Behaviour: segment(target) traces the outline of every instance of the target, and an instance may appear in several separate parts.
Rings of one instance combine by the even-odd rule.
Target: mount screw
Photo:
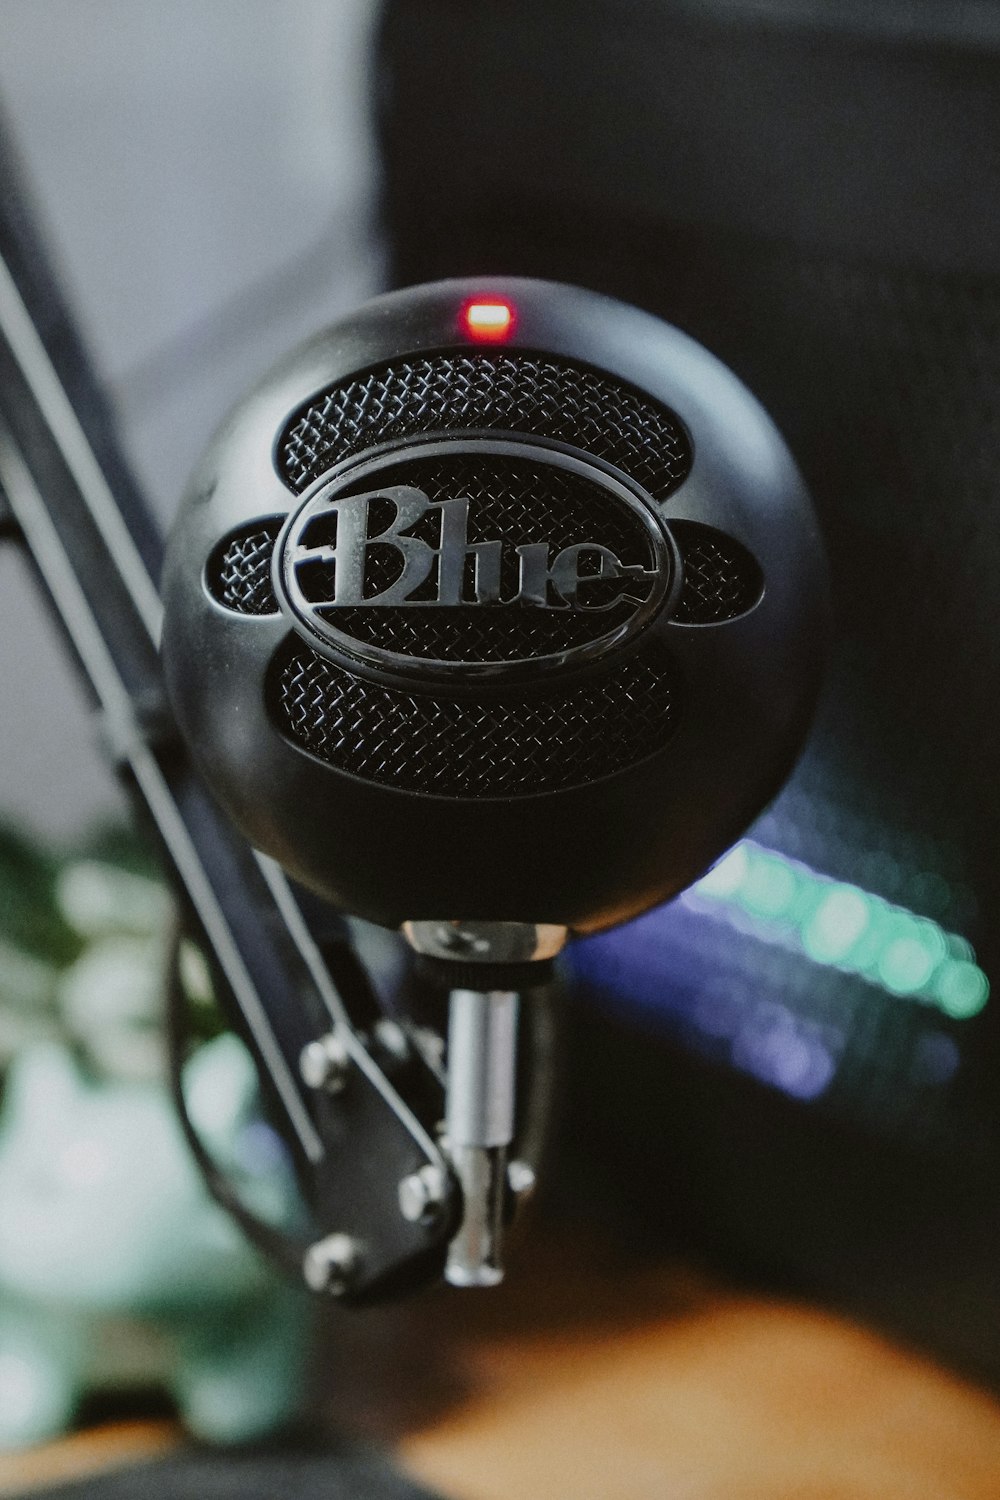
[[[517,1203],[523,1202],[531,1195],[536,1185],[536,1174],[534,1168],[527,1162],[521,1159],[513,1159],[508,1163],[507,1172],[507,1182],[510,1191]]]
[[[350,1285],[360,1261],[360,1247],[358,1241],[344,1233],[334,1233],[313,1245],[306,1251],[303,1261],[303,1275],[307,1285],[313,1291],[319,1293],[325,1292],[334,1296],[342,1294]]]
[[[401,1180],[398,1191],[399,1205],[402,1216],[407,1222],[414,1223],[430,1224],[438,1217],[444,1205],[447,1185],[445,1171],[439,1166],[429,1163]]]
[[[307,1044],[301,1052],[299,1063],[301,1076],[309,1088],[316,1090],[324,1090],[329,1093],[338,1093],[344,1088],[351,1060],[347,1047],[336,1032],[330,1032],[321,1038]]]

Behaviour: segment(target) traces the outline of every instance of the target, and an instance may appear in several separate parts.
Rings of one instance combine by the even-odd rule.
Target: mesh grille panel
[[[671,527],[683,559],[683,582],[681,595],[673,616],[677,623],[699,625],[718,623],[735,618],[751,609],[760,599],[763,589],[763,577],[759,565],[747,550],[731,538],[713,528],[692,522],[677,521]]]
[[[222,541],[210,559],[206,574],[209,590],[217,601],[230,609],[242,614],[259,615],[277,612],[278,607],[271,583],[271,563],[274,544],[283,523],[279,517],[241,529]]]
[[[280,728],[290,738],[338,768],[368,780],[415,791],[453,797],[502,797],[583,785],[626,768],[656,751],[669,737],[677,719],[678,685],[672,663],[663,651],[652,648],[630,657],[606,677],[557,692],[492,699],[464,700],[419,696],[353,676],[304,646],[297,645],[275,660],[270,685],[271,710]]]
[[[292,488],[299,492],[338,461],[375,444],[427,432],[478,429],[521,432],[566,442],[619,466],[659,500],[673,492],[690,469],[690,446],[679,421],[672,413],[630,387],[590,370],[525,352],[497,354],[458,352],[400,361],[325,391],[292,419],[279,445],[279,473]]]
[[[574,611],[548,611],[480,606],[394,610],[348,609],[329,611],[330,622],[356,640],[398,654],[441,661],[494,662],[528,660],[583,646],[627,623],[634,608],[626,604],[593,616]]]
[[[627,604],[596,614],[571,611],[490,611],[474,605],[467,608],[343,609],[329,612],[330,621],[357,639],[396,652],[440,659],[509,660],[568,649],[587,642],[625,622],[631,610]],[[683,588],[673,616],[679,624],[713,624],[738,617],[759,602],[764,579],[756,561],[743,547],[716,529],[681,520],[670,526],[684,563]],[[244,614],[267,614],[278,610],[271,583],[271,557],[281,521],[279,517],[233,534],[222,543],[208,568],[208,583],[213,596],[228,608]],[[494,499],[497,518],[488,520],[489,508],[470,517],[470,542],[482,539],[491,526],[507,526],[507,505],[524,540],[531,540],[550,519],[535,505],[530,487],[517,494],[490,495],[481,460],[466,460],[460,477],[461,493]],[[392,583],[399,572],[398,554],[392,549],[372,549],[368,585],[374,594]],[[431,461],[406,467],[432,499],[445,498],[448,464]],[[318,565],[308,596],[317,598],[333,587],[333,565]],[[633,536],[624,534],[611,541],[624,561],[639,561]],[[557,547],[579,539],[568,515],[562,531],[556,531]],[[546,476],[546,485],[569,478],[552,469]],[[595,580],[589,597],[596,603],[601,583]],[[437,542],[434,521],[426,540]]]

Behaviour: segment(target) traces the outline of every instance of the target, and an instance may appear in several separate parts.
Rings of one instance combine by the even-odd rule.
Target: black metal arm
[[[115,438],[112,418],[32,224],[6,139],[0,135],[0,532],[22,540],[94,699],[113,758],[150,819],[164,857],[222,979],[222,997],[233,1025],[249,1043],[297,1161],[314,1216],[316,1240],[344,1236],[351,1247],[329,1289],[357,1301],[439,1274],[455,1206],[450,1198],[432,1222],[407,1220],[399,1210],[398,1184],[426,1166],[437,1167],[451,1184],[431,1131],[441,1109],[441,1086],[416,1049],[391,1082],[352,1023],[293,890],[278,865],[256,853],[232,831],[199,782],[172,725],[162,685],[158,651],[161,610],[157,586],[163,543]],[[343,1088],[336,1092],[307,1084],[299,1067],[303,1048],[333,1032],[347,1057]]]

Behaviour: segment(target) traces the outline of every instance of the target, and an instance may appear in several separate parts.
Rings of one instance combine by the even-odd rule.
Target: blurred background
[[[633,925],[572,949],[569,964],[583,1006],[573,1039],[577,1144],[586,1136],[584,1199],[656,1238],[684,1224],[706,1250],[840,1301],[996,1378],[997,1268],[998,1017],[989,993],[997,973],[1000,808],[993,704],[1000,640],[994,500],[1000,450],[1000,295],[997,224],[1000,177],[1000,15],[995,6],[766,0],[570,5],[492,5],[487,15],[435,0],[389,6],[380,55],[384,222],[393,278],[406,282],[499,269],[580,283],[638,303],[684,328],[730,364],[768,408],[791,445],[815,498],[831,561],[837,627],[825,696],[807,752],[785,790],[739,845],[684,897]]]
[[[529,274],[591,286],[644,306],[683,327],[731,365],[772,412],[812,487],[830,551],[837,619],[831,674],[814,735],[789,786],[737,847],[677,903],[571,951],[564,1099],[542,1218],[589,1227],[653,1256],[679,1247],[727,1274],[861,1315],[988,1385],[1000,1378],[1000,1121],[997,898],[1000,893],[1000,760],[994,707],[1000,652],[1000,531],[994,519],[1000,450],[1000,11],[994,4],[943,0],[598,0],[582,9],[564,0],[467,6],[455,0],[169,0],[3,0],[0,102],[60,277],[117,411],[124,448],[165,526],[196,456],[229,405],[292,344],[380,289],[450,275]],[[0,820],[52,867],[73,859],[125,816],[71,674],[21,560],[0,550],[0,695],[17,709],[0,719]],[[0,917],[10,995],[23,951]],[[12,853],[8,889],[24,880]]]
[[[263,0],[223,0],[206,9],[195,0],[132,4],[126,0],[9,0],[0,19],[0,102],[59,275],[115,407],[128,455],[162,524],[168,524],[195,458],[232,403],[292,345],[384,286],[385,266],[374,219],[378,176],[370,107],[373,35],[378,8],[372,0],[294,0],[280,7]],[[0,809],[42,833],[65,838],[117,805],[78,709],[79,695],[18,558],[1,552],[4,650],[0,664],[0,691],[19,707],[0,727]]]
[[[226,1446],[267,1436],[302,1408],[311,1319],[304,1294],[290,1293],[208,1198],[175,1122],[165,1080],[162,1016],[172,905],[106,758],[97,724],[23,556],[14,546],[0,548],[0,694],[10,707],[0,726],[0,1291],[0,1453],[40,1442],[76,1424],[179,1410],[189,1431]],[[378,290],[386,278],[375,213],[378,176],[370,104],[376,7],[367,0],[283,5],[227,0],[219,4],[13,3],[0,7],[0,111],[3,167],[14,168],[115,415],[125,451],[160,526],[167,527],[194,459],[231,404],[292,345]],[[290,1225],[298,1203],[282,1144],[262,1121],[249,1056],[220,1030],[204,965],[191,949],[185,977],[203,1047],[185,1080],[219,1159],[266,1216]],[[12,1481],[0,1463],[0,1490]]]

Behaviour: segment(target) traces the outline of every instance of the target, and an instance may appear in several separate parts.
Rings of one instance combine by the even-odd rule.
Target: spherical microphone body
[[[596,294],[528,279],[441,282],[380,297],[297,351],[234,411],[210,445],[183,503],[167,552],[163,657],[177,720],[208,785],[251,842],[337,906],[388,926],[416,920],[549,923],[589,932],[625,920],[680,891],[728,847],[779,788],[804,738],[820,679],[827,627],[827,581],[815,518],[796,467],[770,419],[731,371],[685,335],[645,313]]]

